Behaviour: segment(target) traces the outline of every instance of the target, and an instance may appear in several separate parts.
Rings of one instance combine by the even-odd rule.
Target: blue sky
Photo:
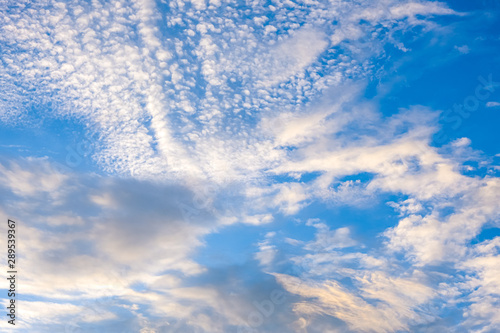
[[[499,125],[500,117],[500,9],[498,1],[424,1],[414,0],[320,1],[294,0],[284,1],[180,0],[4,1],[0,7],[0,218],[18,221],[19,291],[17,332],[168,332],[223,333],[426,332],[500,332],[500,178]],[[0,286],[2,305],[8,302],[6,286]],[[2,319],[0,331],[10,332],[13,328]]]

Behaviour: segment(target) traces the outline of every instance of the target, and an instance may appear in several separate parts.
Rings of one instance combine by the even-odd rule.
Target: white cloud
[[[24,191],[23,195],[9,200],[8,211],[17,211],[15,219],[23,235],[23,260],[24,265],[22,289],[23,294],[36,298],[43,297],[44,301],[23,304],[22,319],[28,323],[35,323],[34,318],[47,318],[47,325],[61,325],[65,322],[74,321],[75,323],[111,319],[118,317],[112,310],[107,308],[97,314],[84,314],[78,303],[85,301],[118,296],[126,298],[133,294],[133,284],[137,282],[170,288],[178,287],[175,276],[164,274],[166,270],[185,276],[200,274],[205,269],[189,258],[194,249],[202,244],[201,238],[216,228],[215,220],[209,209],[201,209],[188,220],[179,208],[178,201],[183,201],[187,205],[193,205],[193,194],[184,188],[173,186],[158,186],[151,183],[112,179],[96,183],[96,176],[79,176],[75,174],[66,174],[63,179],[72,179],[72,187],[63,182],[48,189],[53,193],[60,193],[64,187],[64,196],[57,197],[40,195],[34,197],[32,191]],[[2,167],[4,174],[14,172],[30,180],[45,170],[51,170],[54,177],[59,176],[45,160],[28,160]],[[18,184],[6,183],[1,185],[3,191],[19,188]],[[62,301],[71,302],[66,306],[50,303]],[[6,205],[2,204],[2,218],[6,218],[5,213]],[[57,227],[71,225],[71,228],[46,228],[46,226]],[[53,311],[51,316],[46,315],[45,311]],[[106,193],[100,197],[94,193]],[[65,211],[71,211],[66,215],[60,215]]]
[[[69,321],[74,320],[85,323],[95,323],[100,321],[116,319],[118,317],[113,313],[101,308],[92,310],[83,306],[79,306],[68,303],[60,303],[36,301],[29,301],[23,300],[21,304],[16,304],[23,310],[18,309],[16,321],[16,325],[21,326],[25,329],[37,330],[44,326],[49,324],[54,325],[59,325],[59,327],[70,327]],[[12,325],[2,321],[0,328],[7,329],[13,329]],[[2,306],[8,306],[8,300],[2,302]]]
[[[449,8],[445,3],[437,2],[413,2],[409,1],[409,2],[404,3],[390,8],[390,12],[394,18],[399,19],[399,18],[408,17],[413,18],[417,15],[457,15],[458,13]]]
[[[257,83],[267,87],[274,85],[287,79],[291,76],[303,71],[309,65],[325,50],[328,44],[324,35],[322,32],[309,29],[302,29],[287,39],[282,41],[272,48],[268,54],[264,54],[257,58],[256,66],[260,67],[260,78]]]
[[[387,203],[392,207],[399,211],[402,215],[408,215],[417,213],[423,210],[422,204],[413,198],[408,199],[398,203],[392,202]]]
[[[461,45],[463,46],[455,46],[455,50],[456,48],[460,53],[464,54],[468,54],[470,52],[470,48],[466,45]]]
[[[317,229],[313,241],[286,240],[308,254],[294,256],[292,262],[310,269],[307,273],[318,281],[276,274],[279,283],[302,300],[295,304],[295,328],[304,331],[319,313],[341,319],[354,331],[404,331],[434,318],[421,308],[436,296],[422,272],[393,273],[400,268],[392,256],[401,251],[406,259],[424,269],[433,264],[449,263],[453,269],[470,272],[474,277],[451,282],[441,295],[470,294],[467,324],[498,328],[495,296],[498,292],[498,255],[493,242],[483,242],[471,251],[470,242],[487,223],[498,224],[498,178],[473,178],[461,174],[461,163],[471,150],[470,141],[464,137],[439,150],[428,143],[437,126],[436,113],[416,105],[382,120],[375,104],[363,99],[364,85],[348,83],[376,74],[372,62],[389,42],[408,50],[395,36],[417,25],[435,26],[424,17],[457,14],[440,2],[407,2],[387,1],[310,3],[309,7],[290,2],[263,7],[258,1],[245,14],[228,5],[213,11],[220,1],[171,2],[165,17],[160,15],[155,1],[85,2],[75,1],[71,5],[36,3],[17,13],[1,11],[0,43],[6,46],[0,70],[1,122],[17,121],[32,126],[36,120],[26,106],[38,105],[49,116],[88,124],[89,133],[97,133],[95,160],[104,171],[141,179],[155,179],[156,184],[123,179],[106,182],[58,172],[45,163],[36,160],[0,165],[0,187],[16,196],[1,206],[3,213],[15,207],[24,226],[25,257],[24,293],[37,297],[46,297],[56,302],[117,295],[134,304],[127,308],[144,330],[154,330],[136,310],[144,306],[186,332],[194,327],[211,332],[225,332],[228,326],[242,324],[244,302],[220,301],[225,295],[214,287],[185,287],[184,278],[208,274],[206,268],[192,259],[194,251],[203,245],[203,237],[221,227],[238,222],[259,226],[274,221],[273,211],[293,216],[315,199],[342,204],[363,205],[380,193],[398,194],[404,198],[391,205],[401,214],[399,223],[385,232],[388,253],[364,253],[348,227],[329,227],[324,223],[309,223]],[[260,243],[256,258],[266,270],[272,268],[279,253],[270,236]],[[216,192],[208,194],[207,207],[193,207],[193,193],[175,182],[184,182],[199,194],[201,180],[220,186]],[[85,321],[75,313],[79,305],[57,305],[53,307],[62,315]],[[230,191],[239,212],[224,208],[218,195]],[[51,306],[53,302],[33,303],[30,318],[45,314],[43,304]],[[352,290],[324,277],[352,279]],[[157,290],[137,291],[133,284],[139,281]],[[359,174],[368,174],[367,180],[341,180]],[[189,203],[183,215],[178,200]],[[275,13],[265,19],[260,11],[271,10]],[[288,177],[276,184],[271,177]],[[497,102],[487,102],[486,107],[497,107]],[[369,22],[360,29],[359,19]],[[324,23],[338,21],[334,28]],[[312,106],[322,94],[327,97]],[[112,318],[107,314],[94,320]]]
[[[357,245],[357,242],[353,240],[350,236],[350,232],[349,228],[345,227],[334,230],[330,230],[328,226],[324,223],[319,222],[315,222],[312,220],[308,220],[307,225],[315,227],[317,230],[315,237],[315,240],[306,244],[305,249],[309,250],[322,251],[324,252],[339,248],[351,247]]]
[[[335,124],[325,118],[330,112],[297,117],[296,112],[308,101],[348,78],[364,77],[371,69],[368,59],[380,51],[379,42],[370,40],[372,53],[356,59],[348,53],[337,56],[325,66],[317,59],[334,46],[329,44],[328,37],[331,33],[321,22],[340,20],[335,33],[352,36],[353,22],[370,13],[372,27],[361,33],[366,36],[378,24],[383,24],[389,15],[400,21],[409,15],[452,14],[440,3],[414,3],[402,4],[373,2],[361,5],[343,1],[333,4],[316,2],[307,8],[298,7],[290,14],[283,5],[275,7],[276,15],[257,26],[230,7],[225,7],[216,15],[209,10],[218,2],[194,1],[190,7],[183,2],[174,2],[163,20],[154,1],[122,1],[115,4],[95,3],[91,6],[77,1],[70,6],[53,5],[47,13],[43,3],[32,5],[29,12],[19,12],[19,16],[3,14],[0,39],[14,51],[2,53],[2,90],[5,94],[3,121],[22,120],[28,122],[31,116],[20,112],[19,107],[25,97],[19,87],[36,87],[29,99],[42,106],[51,105],[52,110],[46,116],[73,117],[87,123],[92,133],[98,133],[94,159],[105,171],[145,178],[161,177],[174,180],[186,177],[209,178],[222,182],[222,175],[233,179],[252,178],[261,170],[268,168],[281,159],[283,152],[273,149],[273,144],[297,144]],[[285,111],[290,115],[283,121],[293,121],[268,142],[256,142],[252,138],[261,137],[260,127],[249,125],[254,120],[258,125],[261,113],[273,117]],[[251,4],[256,13],[271,8],[256,2]],[[174,26],[182,26],[179,37],[169,36]],[[251,122],[239,117],[244,113]],[[192,35],[197,30],[202,36]],[[235,156],[229,162],[226,156]]]
[[[499,107],[500,105],[500,103],[499,102],[491,101],[492,102],[487,102],[486,105],[487,107],[492,108]]]
[[[217,192],[205,191],[210,197],[206,206],[200,194],[205,192],[201,185],[193,186],[197,191],[193,192],[184,187],[123,179],[68,173],[66,177],[71,180],[73,187],[64,183],[52,190],[57,193],[63,188],[65,195],[57,199],[43,195],[33,196],[29,193],[24,196],[15,197],[0,206],[0,218],[7,219],[6,211],[16,211],[15,219],[23,235],[23,273],[22,294],[37,300],[21,315],[23,322],[30,323],[42,332],[65,330],[69,322],[73,324],[68,329],[113,328],[162,329],[175,327],[182,331],[197,329],[208,332],[224,332],[227,327],[244,324],[243,318],[251,305],[251,298],[245,294],[236,298],[227,296],[225,286],[215,287],[209,283],[195,287],[185,287],[185,281],[191,277],[202,278],[208,269],[191,259],[193,252],[203,247],[203,237],[225,225],[245,221],[241,215],[227,220],[223,211],[213,210],[211,200],[216,198]],[[3,166],[5,172],[15,171],[29,178],[41,170],[53,170],[45,160],[32,159]],[[254,216],[258,224],[272,222],[272,214]],[[0,184],[0,192],[9,191],[14,184]],[[271,263],[272,258],[264,254],[263,263]],[[275,234],[267,233],[265,239],[271,239]],[[273,249],[261,244],[262,251]],[[148,320],[141,313],[146,307]],[[45,316],[48,309],[53,312],[51,316]],[[47,317],[45,321],[36,320],[42,316]],[[61,215],[66,210],[72,215]]]
[[[13,193],[22,197],[46,194],[55,197],[60,196],[59,191],[69,178],[66,175],[59,173],[47,163],[40,163],[41,168],[32,172],[24,170],[22,166],[15,162],[11,162],[9,167],[0,164],[0,184],[7,188],[9,188]]]
[[[415,281],[403,279],[391,279],[379,274],[375,273],[361,280],[366,298],[379,301],[375,305],[349,291],[333,281],[326,281],[322,283],[304,280],[283,274],[275,274],[276,279],[290,292],[300,296],[303,300],[294,304],[294,312],[304,316],[311,316],[326,315],[338,318],[346,323],[350,330],[358,332],[394,332],[408,329],[409,322],[417,323],[426,321],[426,317],[418,315],[417,308],[433,297],[431,289]]]
[[[275,187],[278,189],[278,193],[274,196],[273,200],[273,204],[278,207],[284,214],[291,215],[296,213],[305,205],[304,202],[307,198],[302,185],[297,183],[284,183],[282,184],[277,184]]]
[[[261,242],[258,243],[258,246],[259,250],[255,255],[255,259],[259,261],[260,265],[265,266],[263,267],[269,266],[271,265],[276,255],[277,251],[278,251],[274,245],[270,244],[270,242],[275,235],[274,231],[266,234],[265,239]]]
[[[498,189],[499,183],[497,179],[489,179],[483,182],[472,183],[468,188],[462,188],[463,197],[457,200],[453,205],[457,210],[448,216],[440,218],[439,209],[444,206],[436,205],[434,211],[427,215],[411,215],[402,219],[397,226],[387,231],[390,247],[394,249],[407,249],[407,255],[420,264],[438,262],[443,260],[456,262],[459,258],[463,258],[467,251],[467,243],[477,235],[485,224],[498,218],[498,213],[495,209],[495,202],[500,198]],[[442,201],[447,197],[440,197]]]

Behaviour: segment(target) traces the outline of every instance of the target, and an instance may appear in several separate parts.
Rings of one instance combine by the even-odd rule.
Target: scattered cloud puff
[[[332,231],[330,231],[327,225],[318,221],[314,220],[308,220],[306,225],[315,227],[318,230],[315,241],[306,245],[304,249],[311,250],[317,250],[328,251],[335,248],[342,248],[349,247],[353,246],[357,244],[354,240],[350,238],[350,232],[349,228],[345,227]]]
[[[460,53],[464,54],[468,54],[470,52],[470,48],[466,45],[461,45],[463,46],[455,46],[455,50],[456,48]]]
[[[486,105],[488,108],[495,108],[500,107],[500,103],[499,102],[495,102],[493,101],[491,102],[487,102]]]

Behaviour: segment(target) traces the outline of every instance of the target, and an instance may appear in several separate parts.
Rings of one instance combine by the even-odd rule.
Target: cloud
[[[412,2],[410,1],[393,7],[389,10],[394,18],[399,18],[406,17],[413,18],[417,15],[457,15],[458,13],[449,8],[445,3],[437,2],[428,3]]]
[[[399,211],[400,211],[401,215],[405,215],[414,214],[419,212],[423,210],[422,204],[413,198],[411,198],[398,203],[393,202],[389,202],[388,205]]]
[[[308,250],[312,250],[329,251],[336,248],[342,248],[354,246],[358,243],[350,237],[350,232],[349,228],[345,227],[334,230],[329,230],[329,228],[326,224],[312,220],[308,220],[307,225],[315,227],[318,230],[316,234],[316,238],[314,242],[308,243],[304,248]]]
[[[269,266],[273,261],[276,255],[277,251],[276,247],[270,244],[270,239],[275,236],[275,232],[271,232],[266,234],[265,239],[264,241],[258,243],[259,250],[255,255],[255,259],[257,259],[262,266]]]
[[[158,185],[147,182],[71,174],[59,175],[46,160],[29,159],[0,166],[3,174],[17,174],[18,183],[2,182],[2,192],[23,189],[17,197],[10,197],[8,206],[2,205],[2,218],[6,218],[5,211],[15,212],[14,216],[24,243],[23,250],[23,295],[41,299],[34,302],[23,303],[23,322],[34,326],[34,318],[53,318],[43,324],[60,326],[67,322],[82,323],[125,319],[107,302],[99,316],[83,313],[81,302],[104,303],[108,297],[120,297],[125,303],[113,299],[113,304],[120,307],[130,301],[140,304],[151,304],[148,295],[142,295],[134,290],[136,282],[156,286],[159,290],[177,288],[177,277],[197,275],[204,271],[203,267],[189,258],[195,249],[203,244],[202,237],[218,226],[210,209],[201,209],[187,220],[178,206],[180,201],[193,206],[193,194],[189,189],[178,186]],[[41,187],[35,192],[19,185],[46,175],[60,181],[47,187]],[[45,307],[56,312],[50,316],[44,316]],[[33,195],[49,190],[51,195]],[[156,290],[150,295],[162,299]],[[71,215],[60,215],[67,210]]]
[[[32,301],[22,301],[22,311],[16,319],[16,325],[21,325],[25,329],[37,330],[41,328],[47,328],[53,325],[65,326],[69,318],[75,319],[79,322],[88,323],[93,323],[105,320],[112,320],[117,318],[115,314],[105,309],[98,309],[101,311],[89,311],[86,307],[74,305],[70,303],[61,303]],[[3,321],[0,326],[5,329],[12,329],[12,326]],[[4,306],[9,305],[7,301],[2,302]]]
[[[291,76],[301,72],[317,58],[326,48],[328,44],[323,33],[312,29],[303,29],[298,31],[292,36],[273,47],[267,55],[262,55],[256,65],[260,67],[262,79],[258,80],[257,83],[265,87],[269,87],[287,79]],[[262,72],[262,66],[264,69]]]
[[[295,301],[294,310],[297,316],[310,318],[308,324],[312,330],[323,325],[329,329],[342,328],[332,320],[322,324],[321,316],[326,315],[339,319],[348,325],[350,331],[385,332],[408,330],[418,326],[435,327],[437,318],[444,314],[430,309],[431,304],[437,300],[449,303],[449,310],[457,311],[456,303],[470,302],[470,305],[458,309],[468,318],[462,323],[467,327],[488,331],[497,327],[495,313],[491,311],[500,287],[496,285],[498,250],[498,237],[471,246],[471,242],[486,225],[495,225],[499,217],[494,204],[498,200],[496,179],[487,179],[470,182],[458,195],[451,199],[437,192],[430,201],[410,198],[391,205],[400,212],[401,218],[397,226],[384,232],[387,241],[386,248],[372,248],[367,250],[349,237],[349,229],[343,227],[331,232],[326,224],[317,220],[309,220],[307,225],[318,229],[310,242],[291,242],[293,246],[301,247],[304,252],[296,254],[281,252],[281,256],[288,257],[295,267],[284,271],[276,265],[274,275],[287,291],[300,296],[300,300]],[[393,257],[402,251],[412,265],[408,266]],[[458,275],[444,275],[434,267],[445,267]],[[344,283],[345,279],[350,279],[351,283]],[[455,209],[447,212],[451,207]]]
[[[421,304],[429,300],[432,296],[432,290],[417,282],[403,279],[388,279],[384,276],[376,273],[361,280],[367,300],[372,299],[379,301],[374,305],[347,290],[334,281],[326,281],[322,283],[302,280],[298,278],[282,274],[275,274],[278,281],[290,292],[301,296],[303,300],[294,304],[294,311],[305,316],[311,316],[326,315],[338,318],[345,322],[351,331],[364,332],[395,332],[401,330],[409,330],[408,322],[425,322],[426,318],[418,315],[415,311]],[[408,293],[410,289],[412,293]]]
[[[418,15],[446,15],[454,13],[440,3],[412,3],[399,4],[395,2],[358,4],[343,1],[333,4],[319,3],[309,6],[296,6],[292,13],[283,5],[274,7],[275,15],[264,15],[271,7],[258,3],[252,3],[252,15],[247,18],[240,6],[219,8],[216,3],[202,1],[173,3],[164,19],[158,13],[162,6],[152,1],[122,1],[113,4],[96,2],[89,5],[85,2],[76,1],[71,5],[49,2],[30,5],[30,11],[22,11],[23,4],[2,13],[0,39],[8,50],[2,54],[2,90],[5,94],[3,121],[23,121],[24,125],[33,121],[33,114],[21,113],[23,103],[41,107],[47,118],[69,118],[87,124],[88,131],[94,135],[96,151],[92,159],[105,171],[144,179],[161,178],[165,179],[208,178],[218,181],[249,179],[280,161],[284,152],[273,148],[275,144],[297,144],[333,125],[325,112],[300,117],[297,112],[315,98],[348,79],[362,78],[373,69],[369,60],[381,51],[386,39],[351,42],[344,46],[352,51],[340,54],[334,49],[348,37],[331,44],[327,36],[338,34],[352,37],[353,23],[366,16],[371,25],[357,35],[360,40],[374,31],[384,36],[385,27],[395,29],[426,21],[406,22],[406,17]],[[276,117],[284,112],[291,122],[274,138],[257,142],[251,138],[262,137],[260,122],[262,115]],[[360,56],[358,42],[366,46],[362,50],[372,50]],[[401,27],[391,27],[387,19],[398,21]],[[324,22],[340,21],[338,26],[332,27]]]
[[[61,179],[56,187],[50,187],[51,195],[29,191],[22,195],[10,196],[19,185],[10,182],[2,183],[0,189],[2,196],[10,198],[0,204],[0,219],[14,218],[23,241],[23,274],[22,297],[28,297],[31,301],[19,300],[28,307],[20,319],[30,330],[51,331],[105,329],[109,331],[176,329],[182,331],[199,330],[207,332],[224,332],[229,327],[244,325],[248,313],[252,311],[252,298],[268,290],[239,294],[249,286],[241,285],[235,289],[236,298],[227,294],[227,286],[236,278],[230,278],[231,270],[221,272],[229,280],[219,285],[220,276],[213,277],[211,269],[191,259],[196,251],[203,248],[205,236],[228,224],[246,221],[240,216],[226,216],[216,198],[218,193],[207,191],[208,198],[198,196],[206,190],[200,185],[189,188],[185,186],[160,184],[130,179],[103,177],[93,174],[59,173],[46,159],[20,159],[0,165],[4,174],[17,173],[20,184],[45,174]],[[273,216],[257,216],[263,223],[268,223]],[[272,258],[264,254],[262,258],[264,264],[272,262]],[[45,316],[45,308],[55,312],[50,316]],[[265,236],[269,239],[274,235],[270,232]],[[47,318],[44,322],[36,318]],[[267,251],[263,243],[262,250]]]
[[[492,108],[499,107],[500,105],[500,103],[498,102],[494,102],[495,101],[491,102],[487,102],[486,105],[488,108]]]
[[[397,226],[388,230],[386,234],[389,238],[390,247],[394,249],[408,249],[407,255],[420,264],[436,262],[447,260],[455,261],[466,254],[468,242],[478,234],[484,225],[498,218],[498,214],[493,207],[495,201],[499,198],[497,191],[499,184],[497,179],[490,179],[483,181],[479,181],[475,184],[471,184],[469,188],[465,188],[461,198],[452,206],[458,209],[449,215],[442,217],[439,211],[442,206],[450,206],[449,201],[444,205],[436,205],[434,209],[430,214],[423,216],[415,214],[402,219]],[[438,199],[444,200],[442,197]]]
[[[297,317],[294,331],[299,332],[307,327],[308,331],[335,330],[354,332],[395,332],[401,330],[411,330],[411,327],[432,321],[435,316],[427,313],[426,305],[437,296],[437,291],[425,283],[427,278],[425,273],[400,267],[393,271],[394,265],[398,265],[389,257],[383,256],[375,250],[370,254],[359,251],[365,247],[349,238],[349,229],[345,228],[330,231],[326,224],[317,220],[309,220],[306,225],[316,229],[314,239],[304,244],[294,243],[304,250],[303,254],[293,256],[291,260],[298,270],[292,269],[292,273],[279,273],[279,268],[275,266],[278,272],[272,274],[287,291],[300,297],[293,299],[293,310]],[[340,283],[348,278],[352,283]],[[324,321],[325,316],[331,319]]]
[[[34,127],[48,118],[84,124],[97,150],[91,156],[101,172],[123,177],[106,177],[63,170],[48,158],[7,161],[0,163],[1,217],[14,216],[22,226],[24,271],[23,292],[33,298],[26,318],[33,321],[50,307],[58,313],[39,330],[56,331],[70,320],[90,331],[92,322],[113,329],[225,332],[249,325],[249,316],[256,311],[252,296],[268,301],[270,284],[262,270],[272,273],[291,296],[284,309],[258,328],[273,333],[285,327],[298,332],[411,330],[431,323],[462,299],[467,329],[496,329],[498,264],[497,239],[472,244],[486,225],[498,226],[498,177],[469,177],[463,171],[466,157],[487,165],[481,154],[473,151],[466,137],[438,149],[430,141],[438,126],[438,113],[418,104],[383,116],[376,101],[365,98],[367,81],[385,74],[379,59],[399,59],[396,51],[387,58],[386,47],[393,44],[401,52],[410,52],[401,36],[410,31],[430,32],[438,24],[430,18],[439,15],[461,15],[439,2],[396,1],[280,3],[236,3],[222,7],[218,1],[170,2],[167,9],[158,1],[120,1],[112,3],[95,1],[20,3],[5,3],[0,15],[2,122]],[[314,232],[308,241],[285,237],[290,253],[278,247],[281,232],[268,232],[250,255],[246,268],[229,266],[217,271],[194,259],[209,234],[236,223],[273,229],[272,220],[292,219],[312,203],[365,207],[390,194],[397,224],[379,234],[380,248],[366,249],[354,228],[313,220],[300,227],[312,227]],[[100,316],[87,314],[82,303],[90,302],[105,309]],[[285,265],[299,270],[298,277],[280,271]],[[241,276],[260,274],[254,286]],[[442,313],[433,308],[434,302],[444,303]]]
[[[468,54],[470,52],[470,48],[466,45],[461,45],[463,46],[455,46],[455,50],[456,48],[460,53],[464,54]]]
[[[42,163],[42,168],[29,172],[24,170],[23,167],[15,162],[11,162],[9,168],[0,164],[0,183],[5,187],[11,190],[15,194],[21,197],[34,196],[45,194],[56,197],[58,195],[56,190],[58,190],[64,182],[68,180],[67,176],[56,171],[46,163]]]
[[[500,323],[497,310],[499,305],[498,298],[500,294],[500,285],[497,278],[499,271],[499,265],[500,257],[499,253],[500,247],[500,236],[480,243],[473,248],[473,254],[470,258],[464,262],[459,264],[459,267],[471,274],[465,283],[465,289],[472,292],[468,295],[467,299],[471,304],[464,314],[466,319],[465,324],[474,328],[478,331],[492,331],[500,329]]]

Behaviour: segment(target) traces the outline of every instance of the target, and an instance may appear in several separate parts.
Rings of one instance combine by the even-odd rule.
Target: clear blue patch
[[[491,228],[486,228],[481,231],[480,234],[475,237],[471,242],[471,244],[477,244],[487,240],[491,240],[495,238],[496,237],[500,237],[500,228],[496,227],[489,227]]]
[[[374,173],[366,172],[361,172],[363,173],[359,173],[342,177],[338,179],[338,182],[354,181],[358,181],[358,180],[362,183],[367,183],[374,179],[375,175]]]

